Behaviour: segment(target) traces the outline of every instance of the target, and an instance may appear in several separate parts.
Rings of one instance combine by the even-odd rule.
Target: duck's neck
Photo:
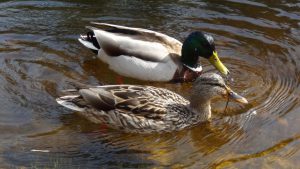
[[[191,82],[195,80],[202,72],[203,71],[198,72],[194,72],[189,69],[183,65],[182,66],[182,67],[176,71],[172,80],[174,82]]]
[[[191,99],[190,106],[190,108],[192,112],[193,116],[195,116],[197,120],[197,122],[206,121],[210,119],[211,117],[211,111],[210,100],[202,99],[194,100],[196,99]]]

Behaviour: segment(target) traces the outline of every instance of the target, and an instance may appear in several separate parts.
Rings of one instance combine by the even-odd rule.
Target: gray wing
[[[90,22],[95,25],[102,26],[103,28],[107,28],[105,30],[109,32],[116,33],[124,34],[130,36],[136,36],[137,39],[141,39],[145,41],[153,41],[157,42],[171,46],[178,46],[178,44],[181,48],[182,43],[176,39],[166,35],[165,34],[150,30],[141,28],[136,28],[123,26],[105,23]]]
[[[109,56],[118,56],[123,55],[140,58],[141,59],[155,62],[162,61],[171,54],[180,56],[181,52],[182,43],[175,39],[171,37],[164,34],[149,30],[145,29],[137,28],[133,28],[122,26],[104,23],[93,23],[94,25],[99,27],[92,27],[88,26],[87,28],[93,31],[100,46]]]

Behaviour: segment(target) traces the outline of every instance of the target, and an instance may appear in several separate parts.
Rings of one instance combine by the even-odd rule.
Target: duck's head
[[[208,101],[215,98],[228,98],[235,101],[240,103],[247,104],[248,102],[245,98],[239,95],[226,85],[223,79],[220,75],[213,73],[205,73],[197,78],[193,85],[193,88],[192,97],[196,98],[200,98],[198,99],[194,100],[198,102],[198,103],[195,104],[199,104],[199,102],[203,102]]]
[[[183,44],[182,48],[182,52],[181,61],[185,67],[189,68],[191,71],[195,72],[199,72],[203,69],[202,68],[198,63],[199,57],[202,57],[208,59],[211,64],[215,66],[218,71],[225,75],[229,73],[228,69],[226,68],[220,60],[216,51],[215,48],[214,40],[212,36],[198,31],[191,33],[186,39]]]

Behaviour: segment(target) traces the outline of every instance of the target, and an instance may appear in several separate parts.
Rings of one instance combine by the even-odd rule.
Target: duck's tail
[[[57,103],[63,106],[72,110],[81,112],[86,110],[86,103],[83,98],[79,93],[79,89],[69,89],[62,92],[67,93],[68,93],[67,95],[60,97],[56,99]]]
[[[100,48],[100,46],[97,40],[93,31],[93,30],[90,31],[86,33],[88,34],[84,35],[80,35],[80,38],[78,38],[79,42],[83,44],[86,47],[90,49],[95,53],[98,54],[98,52]]]
[[[75,111],[80,111],[80,112],[85,110],[85,108],[81,107],[77,104],[76,103],[75,99],[76,100],[80,98],[80,96],[78,95],[66,95],[68,96],[63,96],[56,99],[57,103],[65,107]]]
[[[88,85],[78,82],[68,82],[69,85],[72,86],[72,89],[67,89],[62,91],[63,96],[56,98],[56,102],[61,105],[72,110],[81,112],[86,110],[88,104],[87,103],[84,99],[80,92],[81,89],[89,88],[102,86],[103,84],[101,83],[97,85]]]

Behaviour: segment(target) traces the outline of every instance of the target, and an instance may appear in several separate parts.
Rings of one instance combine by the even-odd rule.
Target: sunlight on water
[[[0,168],[7,168],[102,168],[151,168],[155,167],[174,168],[297,168],[300,164],[299,142],[300,82],[300,21],[299,2],[295,1],[284,2],[250,1],[170,1],[75,1],[6,1],[0,3],[0,77],[1,109],[0,113],[1,145]],[[104,22],[149,29],[165,33],[182,41],[192,31],[199,30],[209,33],[215,38],[216,48],[221,59],[229,69],[231,73],[227,81],[231,88],[247,98],[250,104],[244,106],[231,102],[224,114],[225,100],[218,100],[213,103],[213,120],[179,132],[147,135],[130,134],[110,129],[103,125],[94,125],[72,112],[58,105],[55,101],[61,90],[70,87],[70,82],[78,82],[88,84],[116,84],[118,75],[110,70],[107,65],[98,60],[92,52],[82,46],[76,39],[87,31],[84,27],[91,21]],[[124,77],[125,83],[151,85],[169,89],[187,97],[192,84],[179,84],[144,82]],[[207,61],[202,59],[201,63],[206,72],[216,71]]]

